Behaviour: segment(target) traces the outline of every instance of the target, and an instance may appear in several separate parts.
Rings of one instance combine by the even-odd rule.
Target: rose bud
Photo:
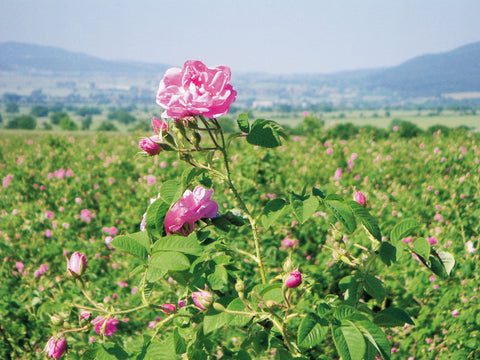
[[[78,252],[74,252],[71,257],[68,264],[68,270],[71,276],[73,277],[77,277],[82,276],[85,272],[87,268],[87,258],[82,254]]]
[[[204,311],[209,309],[212,305],[214,301],[213,297],[211,293],[207,291],[199,291],[192,293],[192,299],[194,303],[200,310]]]
[[[357,191],[354,196],[354,201],[358,203],[364,207],[368,206],[367,205],[367,199],[365,195],[362,192],[358,191]]]
[[[51,358],[58,359],[63,356],[67,349],[67,344],[66,339],[63,335],[59,336],[58,335],[50,338],[45,348],[45,352],[46,352],[48,357]]]
[[[154,156],[158,154],[162,151],[162,147],[150,137],[146,138],[144,138],[140,139],[139,143],[139,147],[144,151],[150,156]]]
[[[294,271],[292,271],[288,277],[285,282],[285,285],[289,288],[295,288],[299,286],[302,282],[302,276],[300,272],[301,271],[296,270]]]
[[[176,307],[175,305],[170,303],[166,303],[166,304],[161,305],[161,307],[165,313],[169,314],[176,311]]]

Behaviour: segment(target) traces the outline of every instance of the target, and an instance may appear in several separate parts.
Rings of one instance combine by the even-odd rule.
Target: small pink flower
[[[57,337],[59,336],[52,336],[46,345],[45,350],[46,353],[49,358],[58,359],[63,356],[67,349],[67,342],[65,337],[63,336]]]
[[[459,311],[458,310],[454,310],[453,312],[452,310],[452,316],[454,317],[458,317],[459,315]]]
[[[343,172],[341,168],[337,168],[334,175],[334,180],[338,180],[342,178],[342,176]]]
[[[178,202],[174,204],[165,217],[165,227],[167,234],[172,234],[176,232],[187,234],[191,233],[195,227],[195,222],[203,218],[212,218],[216,216],[219,208],[218,204],[214,201],[210,199],[214,192],[214,189],[206,189],[201,186],[197,186],[193,191],[189,190],[185,191],[182,197]]]
[[[198,308],[203,311],[207,310],[213,305],[214,299],[212,295],[209,291],[199,291],[192,293],[192,299],[194,303],[197,307]]]
[[[161,305],[162,308],[165,313],[169,314],[176,311],[176,306],[174,304],[168,303],[164,303],[166,304]]]
[[[69,261],[68,266],[68,270],[70,274],[74,277],[76,277],[80,276],[84,274],[87,268],[87,258],[82,254],[77,251],[73,253]]]
[[[299,286],[302,282],[302,275],[300,271],[296,270],[294,271],[292,271],[288,277],[285,282],[285,285],[289,288],[295,288]]]
[[[368,206],[367,205],[367,199],[365,195],[362,192],[358,191],[357,190],[354,196],[354,201],[358,203],[364,207]]]
[[[81,210],[81,220],[88,223],[89,222],[91,221],[91,213],[88,209],[85,209]]]
[[[284,249],[293,247],[298,245],[299,243],[297,239],[292,240],[292,239],[288,237],[282,240],[280,250],[284,250]]]
[[[165,109],[164,116],[175,119],[185,118],[189,116],[202,115],[208,118],[216,118],[225,115],[229,110],[230,105],[235,101],[236,96],[236,92],[230,84],[231,72],[227,66],[218,66],[213,68],[209,68],[199,61],[194,60],[190,60],[184,63],[183,69],[177,68],[172,68],[167,71],[158,88],[156,99],[157,104]]]
[[[120,322],[115,318],[108,318],[105,324],[105,318],[102,316],[98,316],[90,323],[94,326],[94,330],[97,334],[101,334],[103,329],[105,337],[106,336],[110,336],[114,334],[117,330],[116,325]]]

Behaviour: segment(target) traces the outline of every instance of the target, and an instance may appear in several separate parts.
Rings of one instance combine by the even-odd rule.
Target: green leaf
[[[390,234],[390,238],[392,243],[395,245],[403,239],[411,234],[420,227],[420,225],[416,220],[410,219],[406,219],[396,225],[392,230]]]
[[[325,337],[328,331],[328,321],[319,317],[316,313],[308,313],[306,317],[304,317],[298,329],[297,338],[297,342],[299,346],[306,348],[310,348],[319,344]]]
[[[376,219],[370,214],[368,210],[358,203],[354,201],[349,201],[348,204],[352,209],[355,215],[361,222],[365,228],[373,237],[379,241],[382,241],[382,237],[380,228]]]
[[[265,229],[268,229],[283,213],[283,211],[287,203],[284,199],[278,198],[274,198],[267,203],[263,211],[261,218],[262,224]]]
[[[372,275],[366,275],[364,284],[364,288],[367,293],[371,296],[376,299],[378,303],[382,303],[386,295],[386,290],[381,280]]]
[[[437,250],[431,249],[431,254],[429,255],[430,265],[426,264],[430,269],[434,273],[442,278],[447,278],[450,274],[455,264],[455,260],[452,254],[438,249]]]
[[[169,344],[168,340],[164,343],[157,341],[152,341],[148,347],[146,351],[145,356],[142,360],[176,360],[178,357],[175,352],[175,348],[170,342]]]
[[[190,167],[186,169],[185,169],[183,173],[182,174],[182,180],[183,188],[187,188],[197,177],[199,177],[204,174],[207,170],[203,168],[194,167]]]
[[[171,206],[160,199],[157,199],[151,204],[147,210],[146,221],[146,229],[149,235],[157,239],[162,236],[163,231],[164,227],[164,222],[165,216]]]
[[[183,192],[183,188],[182,184],[178,181],[174,180],[169,180],[161,184],[160,191],[160,196],[163,201],[168,204],[171,204],[179,200],[182,196]]]
[[[179,235],[170,235],[159,239],[155,243],[152,249],[152,254],[160,251],[175,251],[187,254],[195,255],[199,255],[203,252],[203,248],[200,244],[196,238],[196,235],[192,236],[193,232],[191,235],[187,237]]]
[[[275,122],[271,120],[257,119],[252,125],[251,129],[246,138],[247,142],[253,145],[256,145],[268,148],[273,148],[281,145],[281,137],[285,139],[288,137],[285,131],[280,125]]]
[[[119,249],[129,253],[135,256],[140,258],[142,261],[146,262],[148,258],[148,252],[146,248],[134,238],[127,235],[121,235],[117,236],[112,240],[111,245],[117,249]]]
[[[183,254],[179,252],[173,251],[167,251],[163,252],[157,252],[152,255],[149,262],[149,267],[157,268],[162,270],[173,271],[182,271],[186,270],[190,268],[190,263],[187,257]]]
[[[228,323],[230,326],[243,327],[245,326],[252,320],[253,316],[249,316],[240,314],[229,314],[229,318]],[[233,311],[249,312],[250,311],[241,300],[240,298],[236,298],[228,305],[227,309]]]
[[[357,327],[355,327],[351,321],[347,321],[340,326],[333,326],[332,330],[333,332],[333,337],[335,345],[339,354],[343,360],[363,360],[366,349],[365,341],[363,335]]]
[[[230,318],[230,314],[224,312],[220,312],[220,313],[205,316],[204,318],[203,325],[203,330],[206,335],[226,325],[228,322]]]
[[[353,213],[352,209],[345,203],[338,200],[325,200],[325,203],[329,209],[333,212],[338,221],[340,221],[345,227],[348,233],[352,233],[356,228],[356,222]]]
[[[213,290],[222,290],[228,283],[228,275],[227,271],[224,266],[220,265],[216,265],[214,273],[208,275],[207,278],[208,282],[210,286]]]
[[[373,320],[374,324],[384,327],[390,327],[403,326],[407,323],[413,325],[415,325],[413,321],[407,313],[403,309],[395,308],[391,307],[378,312],[375,316]]]
[[[154,283],[163,278],[167,274],[167,270],[160,269],[156,267],[150,266],[149,266],[147,270],[146,280],[150,283]]]
[[[355,324],[359,330],[363,333],[364,337],[373,345],[376,350],[381,356],[383,360],[390,360],[391,349],[388,340],[385,335],[383,331],[378,327],[368,320],[362,320],[360,321],[356,321]],[[372,358],[375,359],[375,357]]]
[[[388,242],[382,242],[380,246],[379,252],[382,262],[389,266],[394,263],[396,262],[396,254],[397,248]]]
[[[97,347],[96,356],[95,358],[98,360],[119,360],[128,359],[129,357],[128,353],[121,347],[117,344],[110,343],[106,343]]]
[[[319,204],[318,199],[314,196],[302,197],[292,193],[290,197],[291,205],[294,213],[299,222],[302,224],[307,220],[317,211]]]
[[[413,246],[413,250],[416,254],[424,259],[429,259],[430,251],[430,245],[428,241],[423,238],[419,238],[414,241]]]
[[[249,121],[250,112],[246,113],[243,113],[238,115],[237,122],[238,125],[240,130],[243,132],[248,134],[250,132],[250,128]]]
[[[357,309],[352,306],[346,305],[340,305],[335,309],[334,316],[337,320],[342,320],[354,318],[359,312]]]
[[[359,299],[361,290],[360,281],[362,280],[355,275],[350,275],[345,277],[340,280],[339,285],[340,290],[344,293],[344,298],[345,302],[349,305],[355,305]],[[342,308],[340,306],[337,310]]]

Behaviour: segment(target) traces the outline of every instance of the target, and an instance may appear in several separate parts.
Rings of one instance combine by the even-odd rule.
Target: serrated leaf
[[[411,234],[420,227],[420,225],[416,220],[410,219],[406,219],[396,225],[392,230],[390,234],[390,238],[391,242],[395,245],[400,242],[404,238],[410,235]]]
[[[367,341],[370,342],[375,349],[381,356],[383,360],[390,360],[391,349],[387,338],[383,331],[378,327],[368,320],[362,320],[360,321],[356,321],[355,324],[357,327],[363,334]],[[371,358],[375,360],[375,357]]]
[[[413,246],[413,251],[424,259],[429,259],[430,251],[430,245],[428,241],[423,238],[419,238],[414,241]]]
[[[375,316],[373,320],[374,324],[379,326],[386,327],[390,327],[403,326],[407,323],[413,325],[415,325],[413,321],[407,313],[403,309],[395,308],[391,307],[378,312]]]
[[[177,201],[182,197],[183,193],[183,188],[182,184],[178,181],[174,180],[169,180],[161,184],[160,191],[160,196],[163,201],[168,204],[171,204]]]
[[[245,133],[248,134],[250,131],[249,118],[250,114],[249,112],[247,113],[243,113],[238,115],[237,122],[238,125],[240,130]]]
[[[203,251],[203,247],[199,243],[196,237],[189,236],[187,237],[179,235],[171,235],[164,237],[157,240],[152,248],[152,253],[160,251],[175,251],[180,252],[186,254],[196,255],[200,255]]]
[[[160,269],[156,267],[151,266],[147,268],[146,280],[150,283],[154,283],[163,278],[167,274],[167,270]]]
[[[142,360],[176,360],[178,357],[175,352],[175,348],[172,344],[168,343],[163,343],[156,341],[152,341],[145,352],[145,356]]]
[[[303,224],[307,220],[317,211],[319,204],[318,199],[313,196],[303,197],[303,198],[296,195],[292,194],[290,198],[292,208],[295,215],[299,222],[299,223]]]
[[[248,143],[268,148],[273,148],[281,145],[281,138],[285,139],[288,137],[285,131],[280,125],[275,122],[271,120],[257,119],[252,125],[249,133],[246,138]]]
[[[190,167],[186,169],[185,169],[183,173],[182,174],[182,180],[183,188],[187,188],[197,177],[199,177],[204,174],[207,170],[203,168],[194,167]]]
[[[373,237],[379,241],[382,241],[382,237],[380,228],[376,219],[372,216],[368,210],[358,203],[354,201],[349,201],[348,203],[356,217],[360,220],[362,224],[365,228]]]
[[[316,313],[308,313],[303,319],[298,329],[297,338],[297,342],[299,346],[306,348],[310,348],[317,345],[321,343],[325,337],[328,331],[328,321],[319,317]]]
[[[208,282],[210,286],[213,290],[222,290],[228,283],[228,275],[227,271],[224,266],[220,265],[216,265],[213,273],[208,275],[207,278]]]
[[[230,326],[242,327],[245,326],[252,320],[253,316],[249,316],[240,314],[230,314],[228,322]],[[250,311],[241,300],[240,298],[236,298],[228,305],[227,309],[233,311],[249,312]]]
[[[325,203],[329,209],[333,212],[338,221],[343,224],[348,233],[352,233],[356,228],[356,222],[353,213],[352,209],[346,204],[338,200],[328,200],[328,196]]]
[[[382,303],[386,295],[386,290],[381,280],[372,275],[366,275],[364,284],[364,288],[367,293],[371,296],[376,299],[378,303]]]
[[[379,252],[382,262],[389,266],[394,263],[396,262],[396,256],[397,248],[391,244],[387,242],[382,242],[380,246]]]
[[[436,254],[441,261],[444,267],[447,274],[449,276],[455,264],[455,259],[453,255],[448,252],[438,249],[432,253]]]
[[[360,312],[357,309],[352,306],[346,305],[340,305],[335,309],[334,316],[337,320],[342,320],[349,319],[353,317]]]
[[[455,264],[455,260],[452,254],[438,249],[437,250],[431,249],[431,253],[429,256],[430,264],[426,264],[430,269],[434,273],[442,278],[447,278],[449,275]]]
[[[160,199],[157,199],[151,204],[147,210],[146,221],[146,229],[149,235],[156,239],[162,236],[164,225],[165,216],[171,206]]]
[[[117,236],[112,240],[111,245],[116,248],[124,251],[139,258],[146,263],[148,256],[148,252],[146,248],[135,239],[127,235],[121,235]]]
[[[159,252],[153,253],[149,261],[149,267],[153,267],[164,270],[169,271],[182,271],[186,270],[190,268],[190,262],[187,257],[183,254],[179,252],[173,251],[163,251]]]
[[[262,224],[265,229],[268,229],[283,213],[283,211],[287,203],[284,199],[278,198],[274,198],[266,204],[261,217]]]
[[[343,360],[363,360],[366,348],[365,341],[363,335],[358,328],[357,328],[350,322],[346,322],[339,326],[334,326],[332,330],[333,332],[333,337],[335,345],[339,354]]]
[[[128,359],[129,357],[128,353],[122,348],[117,344],[110,343],[106,343],[97,347],[96,356],[96,360],[121,360]]]

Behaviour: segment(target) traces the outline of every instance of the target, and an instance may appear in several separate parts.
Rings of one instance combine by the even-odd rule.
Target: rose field
[[[236,94],[226,86],[209,103],[202,96],[180,106],[168,89],[182,69],[167,72],[157,94],[157,103],[165,109],[168,120],[153,119],[150,134],[2,131],[0,137],[1,214],[0,219],[0,359],[70,358],[75,359],[480,359],[479,253],[480,213],[480,135],[467,129],[436,129],[416,134],[409,132],[409,123],[400,122],[388,131],[366,126],[346,135],[343,126],[323,127],[315,116],[305,114],[303,134],[291,134],[273,121],[253,118],[241,113],[235,121],[238,133],[224,134],[216,118],[225,115]],[[214,72],[211,87],[216,87],[227,68],[203,69],[196,63],[181,74]],[[187,89],[204,88],[193,75]]]

